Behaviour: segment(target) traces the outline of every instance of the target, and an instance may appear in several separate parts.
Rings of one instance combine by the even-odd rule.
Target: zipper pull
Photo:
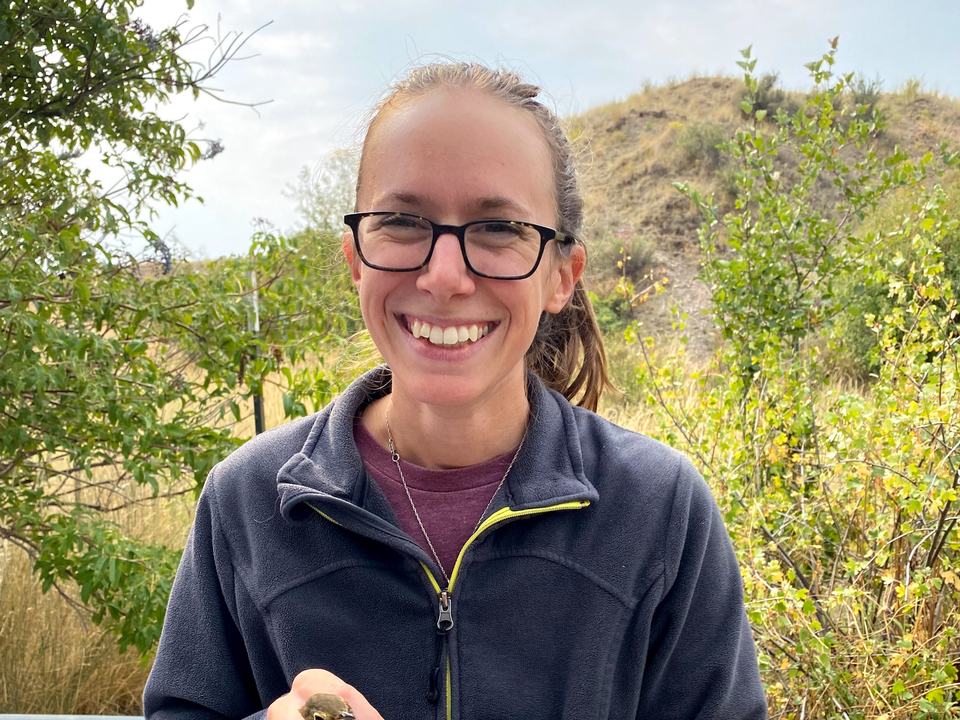
[[[428,700],[431,704],[436,704],[440,698],[440,685],[444,659],[447,650],[448,634],[453,625],[452,610],[452,602],[448,590],[444,590],[439,593],[439,615],[437,623],[436,640],[436,655],[434,665],[430,672]]]
[[[437,623],[438,630],[444,633],[448,632],[453,627],[452,606],[452,601],[447,590],[444,590],[439,593],[439,615]]]

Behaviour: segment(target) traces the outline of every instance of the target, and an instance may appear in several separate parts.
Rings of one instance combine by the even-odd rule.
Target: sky
[[[881,79],[887,91],[914,77],[924,86],[960,99],[960,3],[956,0],[569,0],[342,0],[199,0],[188,13],[185,0],[147,0],[138,15],[156,29],[182,21],[189,27],[207,25],[212,36],[247,39],[239,54],[209,84],[224,101],[179,97],[161,113],[180,120],[193,139],[222,140],[224,152],[189,169],[183,178],[206,202],[191,201],[177,209],[163,209],[152,224],[156,232],[175,241],[195,258],[245,253],[260,220],[286,234],[303,225],[289,192],[303,167],[314,173],[334,151],[357,149],[368,110],[407,67],[437,55],[511,67],[542,87],[548,99],[560,114],[575,114],[641,91],[645,81],[657,84],[698,75],[740,75],[739,50],[751,44],[759,73],[778,71],[785,88],[799,89],[811,86],[805,65],[828,51],[828,39],[840,35],[837,70]],[[190,58],[207,65],[214,42],[193,46]]]

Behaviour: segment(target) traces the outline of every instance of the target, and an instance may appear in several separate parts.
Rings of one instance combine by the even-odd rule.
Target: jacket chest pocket
[[[632,616],[632,604],[577,570],[543,557],[512,557],[472,564],[458,592],[458,609],[453,666],[455,717],[471,720],[485,718],[521,718],[525,720],[600,717],[609,696],[627,626]]]
[[[264,614],[288,681],[305,668],[327,669],[358,688],[384,717],[432,717],[437,708],[426,700],[430,672],[434,659],[434,639],[436,631],[435,597],[427,590],[420,572],[389,570],[375,564],[341,563],[309,575],[277,595],[269,602]]]

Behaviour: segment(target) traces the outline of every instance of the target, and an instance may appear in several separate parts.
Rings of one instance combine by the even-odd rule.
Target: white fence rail
[[[16,713],[11,713],[7,715],[0,714],[0,720],[143,720],[143,715],[24,715]]]

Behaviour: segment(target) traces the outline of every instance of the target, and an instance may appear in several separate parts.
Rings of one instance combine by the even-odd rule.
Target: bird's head
[[[299,712],[305,720],[355,720],[355,716],[344,699],[336,695],[319,693],[310,697]]]

